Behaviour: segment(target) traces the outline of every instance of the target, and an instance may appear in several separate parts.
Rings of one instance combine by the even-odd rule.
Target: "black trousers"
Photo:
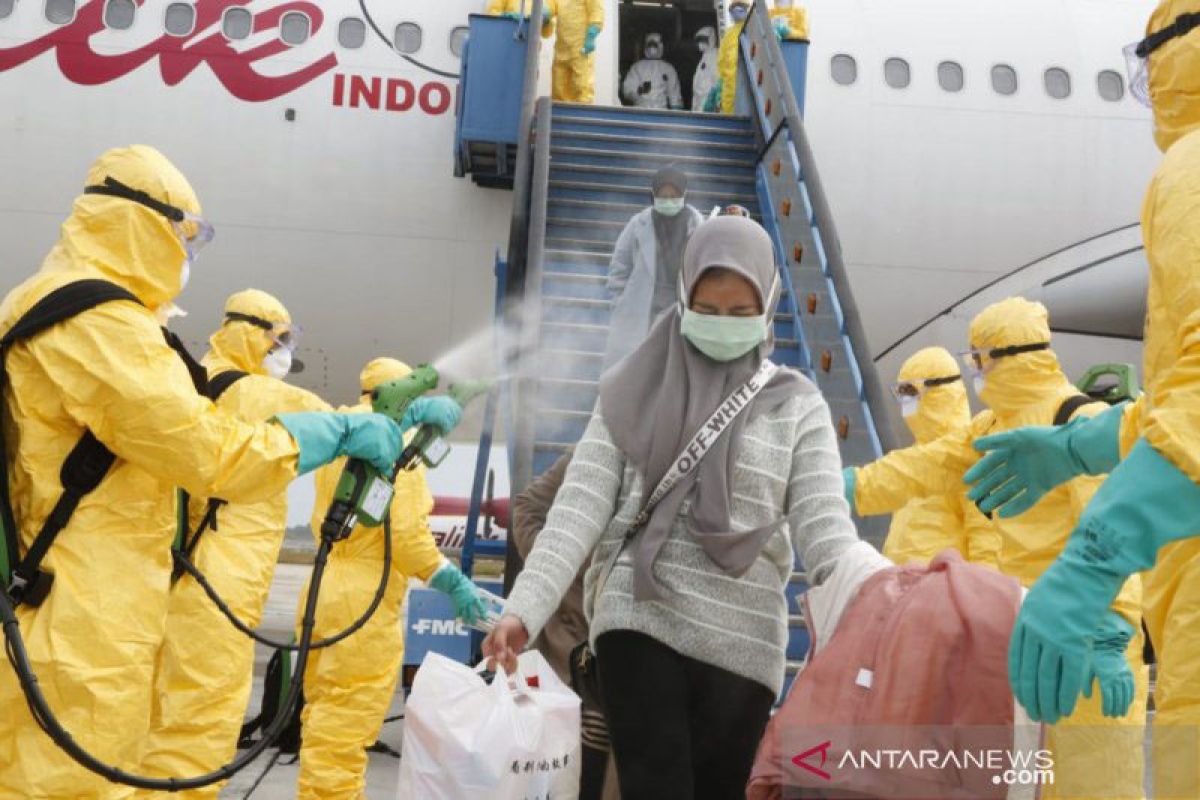
[[[612,631],[601,635],[596,642],[599,683],[623,800],[741,800],[774,700],[769,688],[728,671],[685,656],[643,634],[630,631]]]

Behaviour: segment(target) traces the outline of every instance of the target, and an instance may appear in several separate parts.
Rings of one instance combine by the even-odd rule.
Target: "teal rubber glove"
[[[1134,627],[1120,615],[1110,609],[1104,616],[1100,626],[1093,634],[1093,646],[1091,666],[1083,688],[1084,697],[1090,698],[1097,684],[1101,693],[1103,714],[1111,719],[1125,716],[1134,699],[1135,681],[1133,673],[1126,656],[1126,650],[1134,632]]]
[[[1062,426],[1032,426],[978,439],[973,446],[986,455],[964,475],[964,482],[974,485],[966,494],[983,512],[989,514],[997,510],[1001,518],[1009,518],[1024,513],[1055,487],[1079,475],[1101,475],[1112,471],[1120,461],[1119,435],[1124,406],[1116,406],[1092,418],[1077,418]]]
[[[595,43],[597,38],[601,31],[601,26],[593,24],[588,26],[586,31],[585,38],[582,50],[582,55],[591,55],[595,50]]]
[[[388,472],[399,458],[403,447],[403,434],[394,421],[380,414],[308,412],[278,414],[274,419],[289,432],[300,448],[298,474],[304,474],[344,456],[365,460],[382,472]]]
[[[411,401],[402,418],[401,427],[404,431],[422,424],[430,424],[440,429],[443,434],[449,433],[460,423],[463,412],[462,406],[451,397],[443,395],[434,397],[421,397]]]
[[[517,12],[505,12],[502,16],[519,22],[522,18],[521,14]]]
[[[1010,641],[1009,678],[1014,694],[1033,719],[1052,723],[1072,712],[1089,668],[1093,637],[1126,578],[1153,565],[1160,547],[1173,541],[1200,535],[1200,488],[1143,439],[1107,478],[1085,510],[1061,555],[1031,588],[1020,612]]]
[[[783,41],[790,35],[791,31],[790,27],[784,19],[781,18],[773,20],[773,27],[778,41]]]
[[[488,610],[486,604],[472,581],[465,576],[457,566],[447,560],[430,578],[428,582],[429,586],[449,596],[454,605],[456,616],[468,625],[474,625],[486,619]]]
[[[710,91],[706,97],[704,102],[703,111],[709,113],[715,113],[720,111],[720,105],[722,90],[722,81],[718,80],[714,87]]]
[[[856,484],[856,470],[852,467],[843,468],[844,492],[845,498],[849,505],[852,514],[857,513],[855,504]]]

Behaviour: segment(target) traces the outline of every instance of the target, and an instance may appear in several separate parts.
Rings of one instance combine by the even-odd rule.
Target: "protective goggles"
[[[225,322],[245,322],[266,331],[276,346],[287,349],[294,352],[302,335],[301,327],[291,323],[273,322],[254,315],[237,312],[227,312],[225,316]]]
[[[900,401],[907,399],[918,399],[931,389],[950,384],[962,380],[961,374],[915,381],[901,381],[892,385],[891,390],[895,398]]]
[[[152,209],[168,219],[186,252],[189,262],[194,261],[200,250],[214,239],[215,230],[209,222],[198,216],[161,201],[140,190],[134,189],[110,177],[106,177],[102,185],[92,185],[84,188],[84,194],[91,194],[115,197],[131,201]]]
[[[985,374],[995,366],[995,362],[1001,359],[1027,353],[1048,350],[1050,346],[1049,342],[1042,342],[994,349],[972,349],[959,354],[964,366],[978,374]]]
[[[1137,101],[1147,107],[1151,107],[1151,100],[1149,92],[1149,58],[1151,54],[1171,40],[1187,35],[1200,26],[1200,12],[1182,14],[1169,25],[1140,41],[1126,46],[1123,50],[1127,68],[1130,91]]]

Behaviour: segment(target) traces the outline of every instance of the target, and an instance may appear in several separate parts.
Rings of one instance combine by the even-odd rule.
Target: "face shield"
[[[1002,359],[1026,353],[1048,350],[1050,346],[1049,342],[1043,342],[993,349],[973,349],[965,351],[959,354],[963,364],[974,376],[983,376],[995,368],[996,362]]]
[[[1127,45],[1123,50],[1127,69],[1130,92],[1138,102],[1148,108],[1153,107],[1149,91],[1149,59],[1152,53],[1174,39],[1187,35],[1200,27],[1200,12],[1182,14],[1171,24],[1140,41]]]

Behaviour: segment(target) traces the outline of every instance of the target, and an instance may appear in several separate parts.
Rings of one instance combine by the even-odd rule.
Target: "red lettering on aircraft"
[[[411,80],[399,78],[384,79],[378,76],[372,77],[336,73],[334,77],[332,102],[335,107],[363,108],[399,112],[409,111],[416,105],[426,114],[434,116],[446,113],[453,105],[453,92],[447,84],[437,81],[426,82],[418,90]]]
[[[98,85],[115,81],[156,58],[164,81],[169,86],[176,86],[202,64],[206,64],[225,88],[236,98],[251,102],[272,100],[308,84],[337,65],[336,54],[329,53],[297,71],[282,75],[263,75],[255,69],[256,62],[292,49],[278,38],[257,47],[239,53],[219,30],[221,15],[227,7],[249,5],[242,0],[196,0],[195,31],[203,32],[217,25],[217,31],[203,38],[165,35],[135,50],[117,55],[101,54],[92,49],[89,38],[105,29],[102,17],[105,0],[91,0],[80,8],[74,21],[40,38],[12,48],[0,48],[0,73],[15,68],[47,52],[54,51],[61,71],[68,80],[81,85]],[[310,17],[314,33],[321,28],[325,17],[317,3],[306,0],[293,0],[254,14],[255,33],[277,28],[283,15],[290,11],[301,11]],[[139,8],[145,0],[138,0]]]

